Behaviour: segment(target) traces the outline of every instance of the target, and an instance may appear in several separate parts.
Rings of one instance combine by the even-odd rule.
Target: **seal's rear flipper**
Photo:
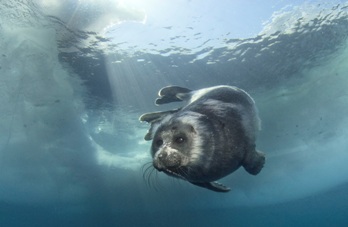
[[[161,89],[158,94],[159,96],[160,97],[156,99],[155,104],[158,105],[174,102],[183,101],[182,97],[184,97],[183,93],[184,94],[186,94],[191,92],[191,90],[189,89],[177,86],[168,86]]]
[[[260,172],[264,165],[265,161],[265,156],[262,152],[255,150],[253,151],[249,151],[243,161],[243,166],[247,172],[253,175],[257,175]]]
[[[209,182],[199,183],[189,182],[197,186],[206,188],[213,191],[220,192],[226,192],[230,191],[230,188],[220,183],[215,181],[216,182]]]

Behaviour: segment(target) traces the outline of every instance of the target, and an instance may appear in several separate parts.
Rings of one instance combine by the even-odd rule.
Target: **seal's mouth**
[[[184,175],[179,172],[183,172],[184,174],[184,171],[182,170],[179,169],[181,168],[176,168],[176,170],[175,171],[168,169],[166,169],[162,170],[162,171],[171,176],[172,176],[183,179],[183,180],[187,180],[185,176],[184,178]]]
[[[185,180],[187,180],[187,177],[184,176],[187,175],[187,174],[183,167],[181,166],[173,168],[170,169],[170,168],[162,166],[161,165],[160,169],[158,165],[154,165],[155,169],[160,172],[163,172],[168,175],[174,177],[179,178]]]

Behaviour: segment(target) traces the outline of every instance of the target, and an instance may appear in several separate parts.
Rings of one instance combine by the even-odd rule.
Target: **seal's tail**
[[[246,156],[243,161],[243,166],[247,172],[253,175],[257,175],[260,172],[264,165],[265,161],[265,156],[262,152],[255,150],[252,151],[248,152]]]

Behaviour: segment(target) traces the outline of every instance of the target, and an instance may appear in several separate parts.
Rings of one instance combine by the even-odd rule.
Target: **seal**
[[[152,140],[151,153],[153,160],[153,167],[159,171],[163,171],[167,175],[183,179],[195,185],[219,192],[226,192],[231,189],[221,184],[217,180],[230,174],[242,166],[248,173],[255,175],[259,173],[265,164],[265,155],[261,152],[257,151],[255,143],[257,131],[260,130],[260,122],[254,100],[248,93],[237,87],[221,85],[192,91],[189,89],[177,86],[170,86],[162,88],[159,92],[159,98],[155,100],[156,105],[160,105],[173,102],[186,101],[186,105],[180,108],[166,111],[146,113],[140,116],[139,121],[151,123],[150,128],[144,138],[146,140]]]

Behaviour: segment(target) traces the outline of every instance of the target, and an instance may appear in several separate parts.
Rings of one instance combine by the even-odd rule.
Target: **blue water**
[[[348,4],[344,1],[262,1],[247,4],[230,1],[213,2],[209,1],[141,1],[131,0],[124,2],[104,0],[98,1],[61,1],[57,0],[9,1],[0,4],[0,207],[0,226],[348,226],[348,165],[348,116],[348,62]],[[216,193],[155,172],[147,179],[143,178],[143,166],[150,162],[150,143],[143,140],[149,125],[138,122],[138,118],[142,113],[170,109],[176,105],[155,106],[154,101],[160,88],[172,84],[195,89],[222,84],[238,86],[252,95],[258,107],[262,125],[257,141],[257,147],[265,153],[267,158],[265,166],[260,175],[252,176],[241,169],[222,179],[222,183],[231,187],[230,193]]]

